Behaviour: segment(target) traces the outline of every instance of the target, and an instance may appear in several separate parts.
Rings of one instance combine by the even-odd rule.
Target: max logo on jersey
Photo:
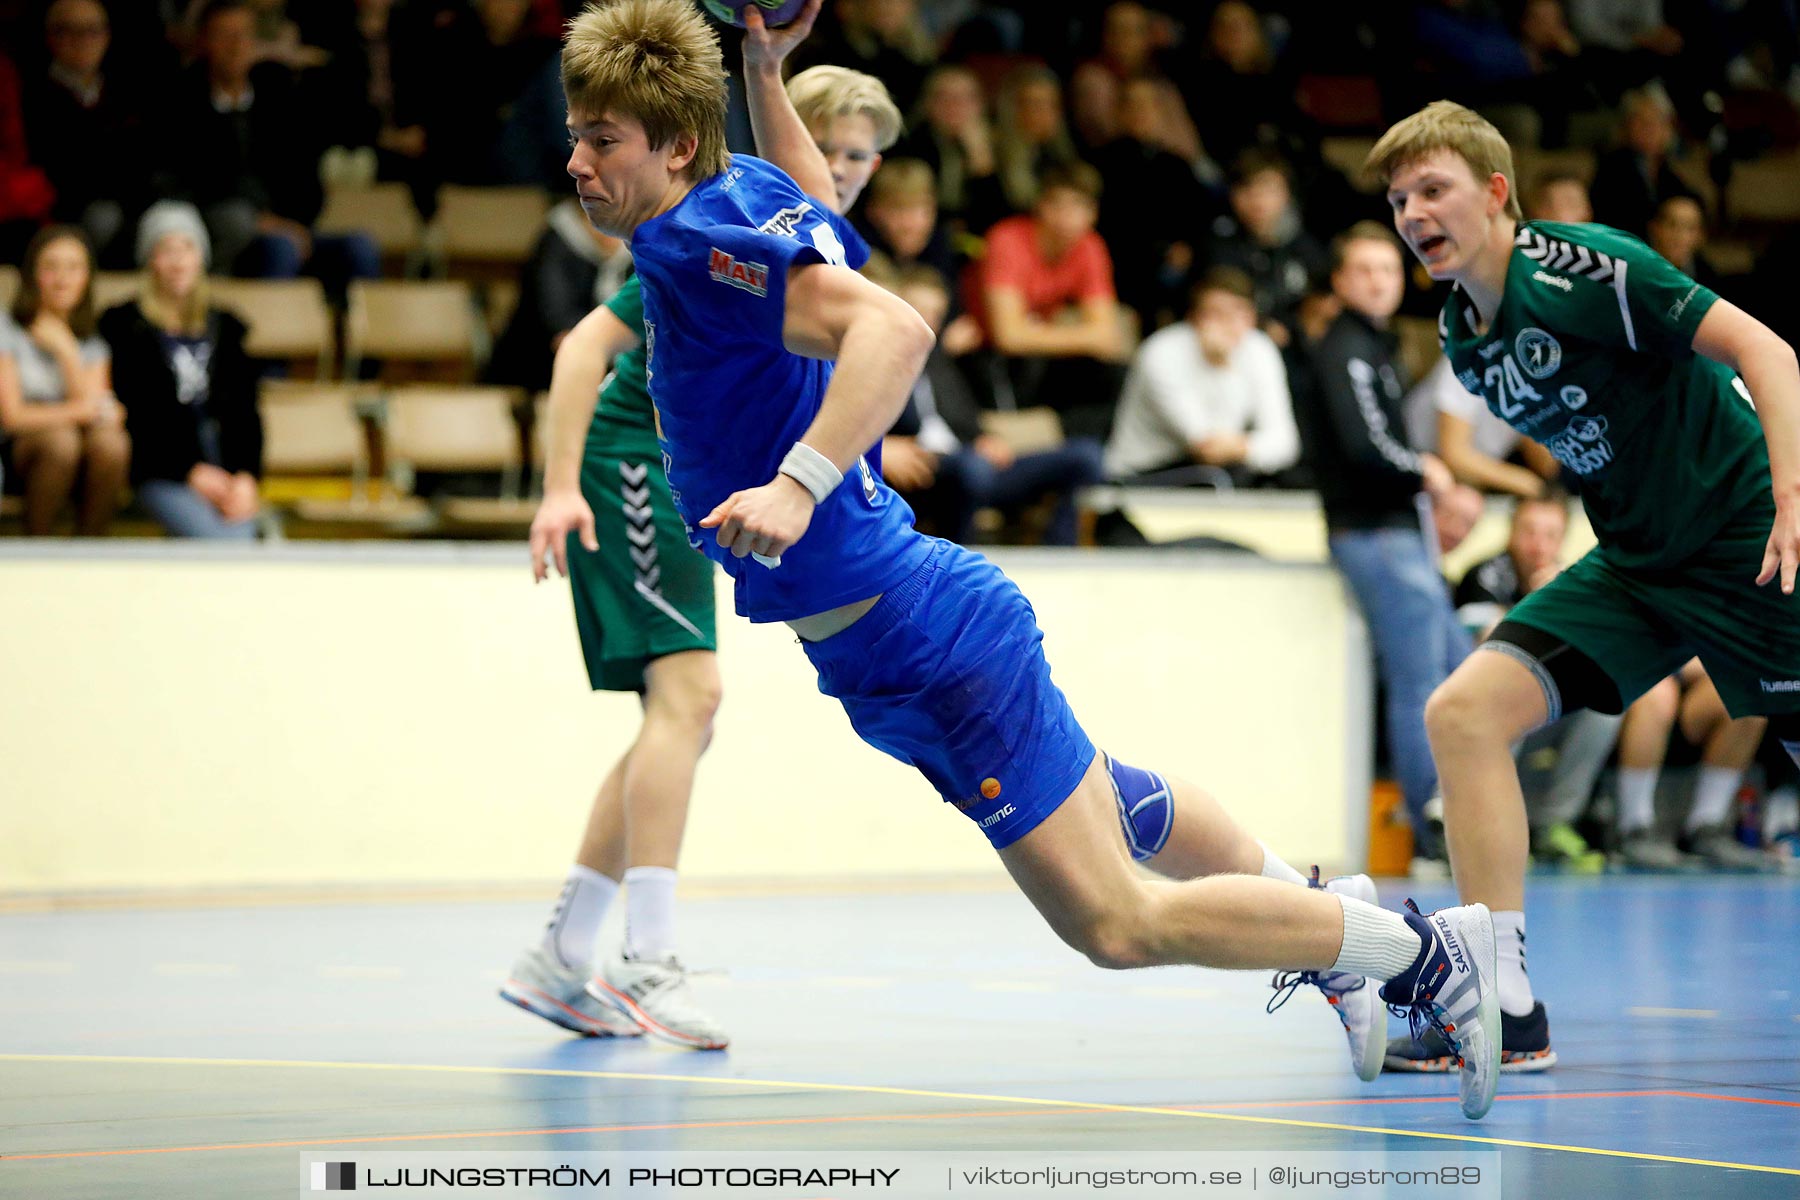
[[[768,267],[764,264],[736,260],[732,254],[713,246],[710,250],[709,271],[712,279],[739,288],[759,297],[767,297]]]
[[[1535,379],[1544,379],[1555,373],[1560,366],[1562,351],[1555,337],[1537,327],[1530,327],[1521,331],[1515,340],[1515,349],[1519,362],[1526,374]]]

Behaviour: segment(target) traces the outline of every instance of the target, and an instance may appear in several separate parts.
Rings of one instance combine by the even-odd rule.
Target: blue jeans
[[[1437,787],[1437,773],[1424,725],[1425,701],[1471,651],[1470,637],[1457,620],[1447,588],[1417,527],[1335,531],[1329,536],[1330,555],[1354,593],[1373,640],[1379,675],[1386,692],[1386,717],[1389,754],[1416,834],[1424,831],[1423,810]]]
[[[254,540],[257,526],[254,519],[235,522],[227,522],[212,504],[184,483],[166,480],[146,480],[137,487],[136,495],[139,502],[165,529],[171,537],[240,540]]]
[[[1074,438],[1051,450],[1019,456],[1011,466],[1001,471],[973,450],[963,449],[940,460],[937,484],[926,497],[909,498],[940,521],[940,530],[947,539],[967,544],[976,512],[988,506],[1010,512],[1054,494],[1057,504],[1043,538],[1046,545],[1075,545],[1077,538],[1076,494],[1081,488],[1099,483],[1103,477],[1101,444],[1091,438]]]

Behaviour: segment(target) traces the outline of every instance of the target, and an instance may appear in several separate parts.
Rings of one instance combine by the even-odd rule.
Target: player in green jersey
[[[1793,349],[1764,325],[1684,275],[1634,237],[1600,225],[1520,221],[1509,147],[1491,124],[1464,107],[1440,100],[1392,127],[1369,153],[1369,170],[1385,183],[1397,230],[1434,278],[1455,283],[1439,323],[1445,352],[1460,381],[1514,428],[1546,446],[1576,478],[1599,545],[1573,567],[1522,601],[1432,697],[1425,718],[1443,789],[1451,863],[1462,899],[1494,910],[1505,1071],[1540,1070],[1554,1062],[1543,1005],[1535,1000],[1525,969],[1523,887],[1529,836],[1511,745],[1527,733],[1577,707],[1615,713],[1696,654],[1707,665],[1732,716],[1765,715],[1791,755],[1800,761],[1800,602],[1793,590],[1800,559],[1800,372]],[[1455,1060],[1429,1038],[1390,1047],[1389,1066],[1414,1070],[1452,1070]]]
[[[690,545],[664,474],[647,382],[640,289],[635,277],[567,333],[556,355],[547,416],[550,427],[544,498],[530,531],[534,577],[544,579],[551,565],[571,579],[580,641],[593,689],[639,692],[644,712],[637,738],[600,785],[575,862],[543,938],[516,959],[501,996],[564,1028],[590,1036],[652,1035],[679,1045],[717,1050],[729,1041],[720,1024],[694,1003],[674,951],[673,898],[678,858],[695,771],[719,703],[712,565]],[[879,80],[840,68],[819,66],[782,86],[780,64],[810,30],[823,0],[815,0],[788,26],[768,30],[752,8],[744,45],[747,102],[759,153],[790,173],[808,195],[839,211],[848,209],[900,131],[901,117]],[[626,891],[626,945],[594,971],[591,963],[598,926],[622,882]]]

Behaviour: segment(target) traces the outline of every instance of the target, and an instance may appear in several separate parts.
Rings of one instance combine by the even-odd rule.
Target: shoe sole
[[[630,997],[599,979],[593,979],[587,986],[588,995],[611,1005],[651,1036],[681,1047],[704,1050],[721,1050],[728,1047],[728,1039],[715,1040],[684,1033],[666,1026],[652,1018]]]
[[[1461,1102],[1464,1115],[1469,1120],[1479,1120],[1487,1114],[1495,1099],[1502,1054],[1501,1040],[1502,1028],[1498,991],[1497,964],[1497,949],[1490,910],[1484,904],[1471,905],[1480,912],[1473,937],[1460,930],[1487,986],[1485,996],[1479,1001],[1477,1018],[1481,1037],[1481,1046],[1485,1048],[1487,1078],[1491,1081],[1485,1089],[1480,1087],[1481,1065],[1471,1065],[1468,1054],[1464,1054],[1461,1072]]]
[[[538,989],[509,978],[498,992],[501,998],[559,1027],[586,1037],[630,1037],[639,1035],[641,1030],[626,1032],[611,1028],[582,1014]]]
[[[1559,1060],[1555,1050],[1547,1048],[1539,1051],[1502,1051],[1500,1074],[1520,1074],[1542,1072],[1555,1066]],[[1427,1059],[1412,1059],[1399,1056],[1387,1056],[1384,1060],[1384,1069],[1391,1073],[1445,1074],[1459,1070],[1460,1060],[1453,1056],[1443,1056]]]

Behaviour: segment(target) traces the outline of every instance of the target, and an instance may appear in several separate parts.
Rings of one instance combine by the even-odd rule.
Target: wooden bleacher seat
[[[447,185],[439,190],[439,207],[432,226],[433,241],[453,277],[462,277],[461,271],[491,272],[496,267],[511,271],[528,259],[543,229],[551,201],[541,189],[526,187],[476,187]]]
[[[1800,151],[1772,155],[1735,165],[1726,189],[1725,206],[1730,221],[1736,225],[1765,226],[1800,220]]]
[[[18,267],[10,264],[2,264],[0,268],[0,311],[9,311],[21,285],[21,275]]]
[[[441,532],[511,537],[527,528],[537,505],[521,495],[522,470],[525,459],[518,414],[525,397],[518,389],[495,387],[441,387],[420,385],[392,390],[387,398],[383,433],[387,456],[403,476],[419,471],[500,471],[501,495],[493,498],[467,497],[447,498],[436,506]]]
[[[417,257],[423,245],[423,225],[407,185],[397,183],[378,183],[366,188],[333,188],[327,192],[324,207],[314,226],[318,232],[336,234],[358,232],[366,234],[373,240],[387,264],[405,264]]]
[[[336,350],[332,318],[321,283],[315,279],[265,280],[216,278],[210,284],[214,304],[235,313],[249,328],[245,349],[252,357],[286,363],[291,373],[321,380],[331,378]]]
[[[430,378],[448,382],[465,382],[472,378],[479,351],[478,316],[471,287],[461,281],[359,280],[350,285],[345,326],[345,375],[359,379],[364,361],[381,360],[384,379]]]
[[[92,291],[94,310],[96,316],[117,305],[135,299],[142,289],[144,276],[139,271],[96,271],[92,278]]]

